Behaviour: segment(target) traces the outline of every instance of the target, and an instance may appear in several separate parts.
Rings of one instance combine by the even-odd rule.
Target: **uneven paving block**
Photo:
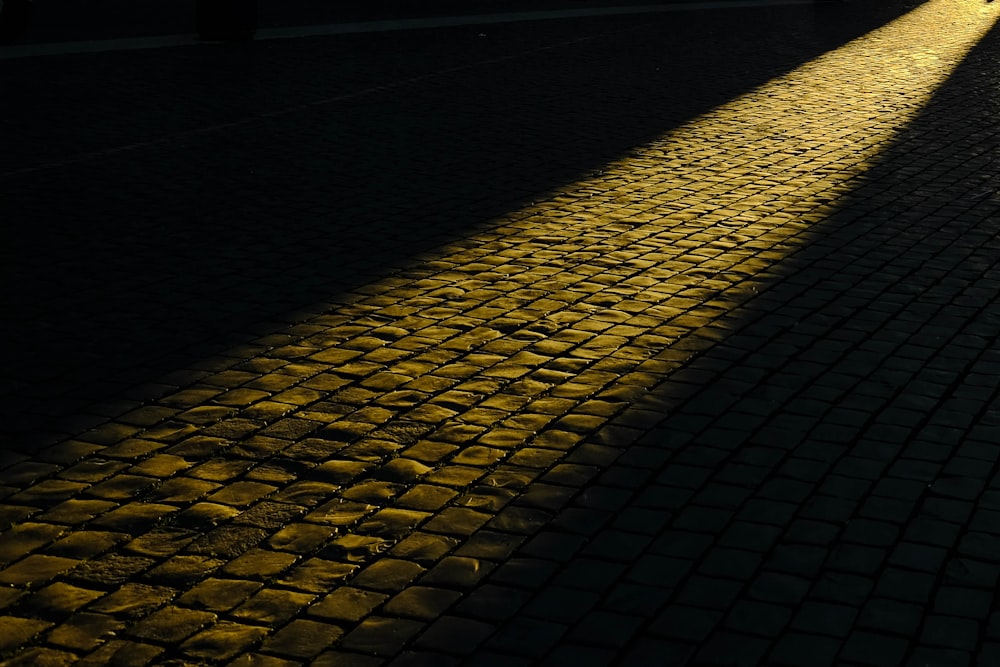
[[[131,534],[140,534],[162,520],[166,516],[178,510],[175,506],[155,503],[132,502],[95,518],[91,523],[100,527]]]
[[[503,560],[513,554],[524,541],[522,536],[508,534],[482,529],[470,536],[457,550],[454,555],[476,558],[483,558],[495,561]]]
[[[879,667],[900,664],[908,647],[908,641],[902,638],[860,631],[855,631],[848,638],[840,654],[841,659],[849,660],[864,665],[878,666]]]
[[[277,487],[257,482],[241,481],[227,484],[205,499],[209,502],[238,507],[245,507],[265,496],[276,491]]]
[[[430,513],[390,508],[380,510],[358,526],[357,531],[362,534],[388,539],[400,539],[408,534],[427,519]]]
[[[261,647],[262,651],[292,658],[309,658],[317,655],[327,648],[343,634],[343,630],[336,625],[314,621],[299,619],[293,621],[266,639]]]
[[[233,521],[234,523],[256,528],[276,530],[296,520],[306,512],[306,508],[299,505],[273,502],[265,500],[255,504],[249,509],[237,515]]]
[[[154,557],[164,557],[172,555],[178,552],[197,537],[197,532],[185,530],[157,528],[124,545],[123,550],[138,555]]]
[[[268,546],[274,549],[299,553],[309,553],[320,547],[336,533],[336,528],[306,523],[294,523],[281,529],[267,540]]]
[[[172,516],[171,521],[175,526],[197,530],[207,530],[223,523],[241,514],[237,509],[229,506],[203,502],[198,502]]]
[[[79,565],[81,561],[74,559],[43,555],[31,555],[5,568],[0,571],[0,583],[21,586],[35,586],[40,585]]]
[[[268,500],[308,507],[312,507],[329,500],[338,490],[337,486],[323,482],[313,481],[299,481],[270,496]]]
[[[240,604],[261,588],[261,584],[249,581],[224,579],[210,577],[201,582],[176,599],[177,605],[189,608],[224,613]]]
[[[258,653],[245,653],[228,663],[234,667],[295,667],[300,664],[299,661],[293,661],[273,656],[269,656]]]
[[[30,522],[24,522],[14,526],[4,532],[3,540],[0,544],[0,562],[10,563],[38,549],[59,537],[66,529],[58,525]]]
[[[321,593],[330,590],[345,579],[357,569],[357,565],[336,562],[318,558],[311,558],[306,560],[286,573],[277,583],[306,592]]]
[[[186,609],[169,605],[158,610],[129,629],[128,633],[132,636],[158,642],[180,642],[202,628],[214,623],[217,617],[214,613]]]
[[[21,602],[19,609],[29,613],[33,616],[47,618],[64,616],[69,614],[104,595],[103,591],[89,589],[60,582],[56,582],[32,594]]]
[[[381,657],[390,657],[398,653],[404,645],[425,627],[424,623],[412,620],[374,616],[370,616],[344,637],[340,645],[350,650]]]
[[[230,612],[233,617],[274,626],[281,625],[297,614],[315,599],[316,594],[290,591],[285,589],[265,588],[253,596],[243,604]]]
[[[85,652],[93,649],[105,641],[116,636],[116,633],[124,627],[124,622],[109,615],[85,612],[76,614],[57,626],[49,633],[47,638],[50,643],[73,650]]]
[[[53,507],[62,501],[72,498],[87,488],[89,484],[57,479],[46,479],[8,497],[5,502],[20,505],[24,505],[44,509]]]
[[[268,533],[265,529],[247,526],[231,525],[226,525],[214,529],[191,542],[185,549],[186,553],[198,554],[213,557],[235,558],[264,540]]]
[[[128,665],[143,666],[151,663],[164,652],[163,648],[151,644],[122,640],[112,640],[102,645],[84,659],[76,663],[88,667],[102,667],[106,665]]]
[[[438,561],[459,544],[458,540],[449,536],[418,532],[414,532],[393,547],[389,552],[395,557],[412,561],[428,568]]]
[[[183,470],[190,468],[193,464],[184,458],[168,454],[157,454],[134,465],[128,469],[129,473],[134,474],[162,478],[169,477]]]
[[[143,576],[143,580],[153,585],[180,588],[190,586],[224,565],[225,561],[205,555],[175,555],[163,563],[152,568]]]
[[[365,480],[355,483],[341,492],[341,496],[348,500],[380,506],[389,505],[393,498],[404,491],[405,485],[384,481]]]
[[[102,458],[90,457],[60,472],[58,476],[63,479],[81,482],[97,483],[107,479],[116,473],[128,467],[126,463]],[[9,483],[17,483],[14,479]],[[94,493],[92,489],[87,493]]]
[[[446,653],[465,655],[471,655],[497,629],[491,624],[453,616],[442,616],[432,623],[427,629],[415,642],[415,646],[421,649],[437,650]]]
[[[483,470],[476,467],[457,465],[446,465],[436,469],[422,478],[422,481],[431,484],[439,484],[444,486],[459,487],[465,487],[473,483],[483,475]]]
[[[177,593],[175,589],[134,583],[127,583],[99,600],[89,607],[90,611],[132,618],[142,617],[150,611],[159,607],[171,600]]]
[[[208,629],[198,633],[191,637],[180,646],[180,652],[195,659],[210,660],[227,660],[254,645],[268,633],[265,628],[226,621],[222,621]]]
[[[444,589],[421,586],[410,586],[397,594],[386,604],[383,610],[383,615],[399,616],[423,620],[432,621],[439,616],[462,596],[458,592]]]
[[[424,572],[425,568],[413,562],[388,558],[382,558],[361,570],[352,580],[352,584],[359,587],[384,592],[392,592],[402,590],[414,579]]]
[[[53,624],[45,621],[9,616],[1,616],[0,623],[5,630],[0,637],[0,650],[7,651],[14,649],[30,640],[35,636]]]
[[[807,634],[815,634],[831,636],[841,638],[846,637],[858,615],[858,609],[851,606],[818,602],[807,601],[795,615],[792,620],[791,627]]]
[[[420,583],[463,589],[470,589],[476,585],[496,567],[495,563],[483,559],[460,556],[448,556],[443,559],[420,579]]]
[[[399,507],[410,509],[428,511],[439,510],[459,494],[455,491],[445,487],[432,485],[418,484],[401,496],[396,502]]]
[[[35,665],[44,665],[54,667],[59,667],[72,665],[78,662],[78,657],[73,653],[49,648],[33,647],[19,652],[16,658],[9,663],[12,664]]]
[[[560,624],[534,619],[515,618],[505,624],[486,642],[485,647],[513,655],[537,659],[554,646],[567,631],[567,627]]]
[[[491,515],[466,508],[450,507],[442,510],[421,527],[430,532],[459,536],[472,534],[484,525],[491,519]]]
[[[224,458],[214,458],[199,464],[187,472],[184,476],[213,482],[229,482],[244,474],[255,463],[250,460],[228,456]]]
[[[316,603],[309,607],[308,613],[322,618],[350,622],[360,621],[389,597],[385,594],[344,586],[336,589]],[[412,589],[406,589],[405,593]]]
[[[285,553],[253,548],[228,563],[222,568],[222,572],[233,577],[250,579],[257,578],[267,579],[284,571],[294,563],[298,558],[295,554]]]

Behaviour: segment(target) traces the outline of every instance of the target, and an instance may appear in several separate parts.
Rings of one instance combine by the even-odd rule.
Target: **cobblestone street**
[[[0,91],[19,102],[0,114],[4,339],[0,351],[0,665],[411,666],[415,665],[980,666],[1000,666],[1000,131],[1000,6],[968,0],[869,1],[712,9],[0,60]]]

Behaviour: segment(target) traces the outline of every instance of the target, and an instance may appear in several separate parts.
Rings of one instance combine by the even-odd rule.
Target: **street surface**
[[[553,665],[994,666],[1000,664],[1000,346],[1000,29],[1000,6],[968,0],[887,0],[543,21],[0,60],[1,135],[0,188],[3,337],[0,346],[0,665]]]

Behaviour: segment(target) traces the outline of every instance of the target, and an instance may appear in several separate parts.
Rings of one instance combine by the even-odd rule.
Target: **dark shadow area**
[[[995,58],[1000,46],[1000,30],[994,29],[976,48],[823,223],[813,228],[813,241],[775,264],[754,298],[722,319],[731,333],[625,411],[569,462],[590,466],[591,480],[570,503],[556,490],[530,491],[514,503],[545,526],[450,613],[482,622],[476,641],[455,635],[453,647],[483,641],[468,664],[565,664],[586,659],[602,664],[736,665],[991,664],[997,660],[996,630],[988,622],[998,577],[996,508],[1000,507],[1000,271],[1000,143]],[[961,641],[937,634],[944,623],[967,629]]]
[[[538,193],[581,177],[642,142],[900,14],[904,7],[890,1],[876,6],[740,10],[460,29],[0,62],[0,87],[20,104],[6,108],[2,120],[6,145],[0,160],[3,215],[4,402],[9,448],[29,448],[41,432],[70,433],[163,389],[149,384],[176,370],[175,382],[186,383],[206,356],[288,326],[298,309],[314,307],[388,273],[425,251],[461,239],[493,216],[516,210]],[[659,35],[655,50],[621,38],[603,33]]]
[[[144,2],[125,0],[35,0],[33,17],[27,34],[19,38],[18,43],[38,43],[93,40],[141,36],[191,34],[195,33],[196,0],[151,0]],[[526,11],[663,4],[658,0],[318,0],[257,0],[259,28],[266,28],[346,22]],[[679,0],[679,2],[693,2],[697,0]]]

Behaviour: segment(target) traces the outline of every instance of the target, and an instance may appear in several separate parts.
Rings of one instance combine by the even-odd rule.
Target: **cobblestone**
[[[997,405],[997,195],[996,8],[987,3],[878,3],[779,5],[500,24],[38,58],[0,59],[1,85],[20,101],[3,120],[15,131],[0,162],[0,187],[16,230],[4,247],[4,404],[10,408],[0,430],[0,660],[7,664],[443,665],[533,664],[824,665],[992,664],[1000,636],[992,609],[998,576]]]

